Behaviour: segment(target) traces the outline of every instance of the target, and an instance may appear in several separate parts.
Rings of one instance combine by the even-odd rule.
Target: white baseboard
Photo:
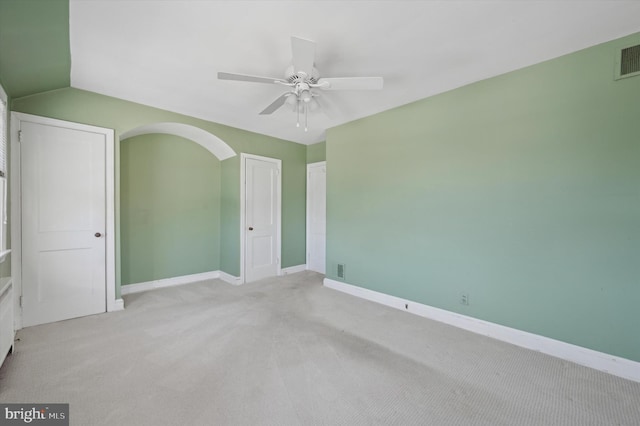
[[[307,265],[305,264],[300,264],[302,265],[298,265],[281,269],[281,274],[279,275],[286,275],[305,271],[307,269]]]
[[[107,308],[107,312],[112,312],[124,310],[124,300],[121,298],[112,301],[108,304]]]
[[[187,275],[151,281],[125,285],[121,286],[121,294],[124,295],[146,291],[154,289],[187,284],[207,280],[221,278],[221,271],[211,271],[207,272]]]
[[[220,278],[221,280],[233,285],[240,285],[241,281],[240,277],[237,277],[227,273],[223,271],[220,271],[219,274],[220,274]]]
[[[323,284],[327,287],[364,299],[372,301],[473,332],[569,361],[627,379],[640,382],[640,362],[630,360],[527,332],[437,308],[356,286],[325,278]]]

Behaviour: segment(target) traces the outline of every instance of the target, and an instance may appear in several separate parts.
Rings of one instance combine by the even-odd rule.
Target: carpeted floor
[[[216,280],[125,296],[126,311],[71,320],[20,330],[15,351],[0,370],[0,402],[69,402],[72,425],[557,425],[640,425],[640,383],[629,381],[324,288],[321,275],[305,272],[235,287]]]

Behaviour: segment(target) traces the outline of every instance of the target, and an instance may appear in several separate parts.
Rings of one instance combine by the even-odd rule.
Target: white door
[[[279,270],[279,251],[280,181],[279,176],[280,160],[243,154],[245,182],[245,209],[244,224],[245,246],[245,283],[277,275]]]
[[[106,206],[106,182],[105,171],[106,149],[105,135],[93,132],[34,122],[22,121],[20,125],[22,204],[22,290],[23,327],[104,312],[106,308],[106,260],[105,256]]]
[[[307,165],[307,269],[325,274],[326,252],[326,162],[321,162]]]

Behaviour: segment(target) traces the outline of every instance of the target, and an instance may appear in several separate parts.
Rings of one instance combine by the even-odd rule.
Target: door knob
[[[102,236],[103,235],[99,232],[97,232],[93,235],[97,238],[98,238]]]
[[[255,229],[252,227],[247,228],[251,231]]]

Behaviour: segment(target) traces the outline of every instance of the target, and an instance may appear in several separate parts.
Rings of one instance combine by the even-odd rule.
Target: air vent
[[[616,79],[640,75],[640,45],[628,47],[620,50],[616,70]]]
[[[345,265],[343,264],[338,264],[337,267],[337,277],[343,279],[345,278]]]

